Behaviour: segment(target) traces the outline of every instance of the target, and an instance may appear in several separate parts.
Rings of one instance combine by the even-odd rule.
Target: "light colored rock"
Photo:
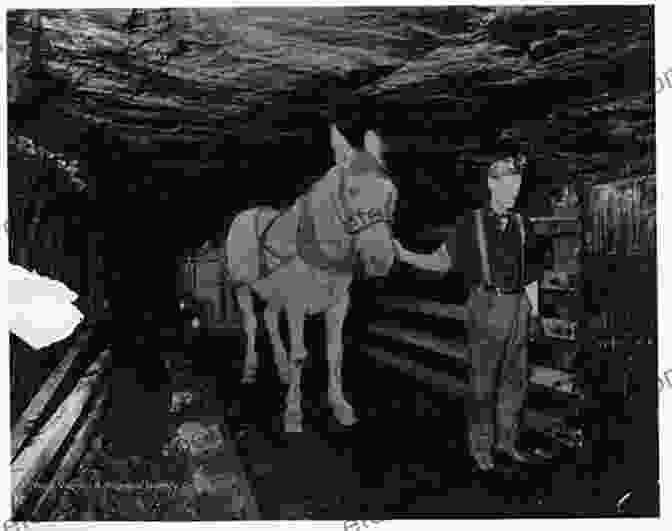
[[[206,452],[215,450],[224,444],[224,440],[217,424],[206,426],[197,422],[187,422],[179,427],[177,433],[177,437],[179,441],[187,446],[192,456],[197,457]]]

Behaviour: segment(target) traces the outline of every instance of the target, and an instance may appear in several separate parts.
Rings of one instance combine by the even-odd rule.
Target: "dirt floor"
[[[303,374],[304,434],[284,434],[281,425],[285,391],[276,374],[266,339],[260,336],[259,346],[261,366],[256,384],[239,384],[243,353],[240,336],[208,337],[196,343],[183,353],[173,353],[174,358],[192,359],[192,367],[180,369],[183,381],[176,387],[195,389],[197,396],[193,403],[170,417],[173,425],[206,416],[219,418],[234,441],[258,506],[260,518],[274,520],[313,519],[340,520],[382,520],[396,518],[476,518],[503,516],[563,516],[636,515],[650,512],[652,494],[629,488],[634,483],[622,466],[610,469],[608,473],[594,474],[590,467],[579,468],[571,451],[542,465],[519,467],[505,464],[498,473],[476,474],[466,450],[463,400],[441,394],[390,368],[381,367],[357,349],[357,344],[351,340],[346,343],[343,372],[344,389],[360,420],[348,429],[338,425],[326,401],[327,363],[320,345],[320,325],[309,320],[305,335],[310,356]],[[175,513],[171,508],[146,519],[206,519],[207,509]],[[537,448],[538,441],[528,436],[521,442],[530,450]],[[181,507],[190,500],[181,496],[175,502]],[[127,519],[122,514],[108,519]]]
[[[281,422],[285,388],[279,383],[266,345],[261,340],[262,363],[257,384],[245,386],[235,384],[241,359],[223,360],[219,368],[228,374],[216,383],[227,409],[227,417],[249,476],[263,519],[358,519],[425,518],[566,515],[588,516],[628,514],[648,502],[639,491],[634,494],[627,487],[632,484],[622,466],[600,474],[574,464],[573,452],[562,453],[544,464],[522,467],[504,464],[498,473],[486,475],[475,473],[464,442],[464,417],[462,400],[439,394],[391,369],[380,367],[349,344],[346,351],[343,373],[345,393],[358,413],[359,423],[349,429],[339,426],[326,403],[327,363],[315,343],[320,333],[309,334],[307,344],[313,344],[313,355],[304,371],[304,434],[283,434]],[[521,443],[533,451],[538,440],[529,434]]]

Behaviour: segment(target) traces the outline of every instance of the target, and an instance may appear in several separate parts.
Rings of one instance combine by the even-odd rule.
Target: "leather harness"
[[[311,190],[299,198],[292,209],[298,204],[300,210],[296,236],[297,254],[283,255],[277,252],[268,242],[268,233],[276,221],[289,211],[284,210],[273,217],[263,230],[259,233],[259,219],[263,211],[259,210],[255,218],[255,234],[258,234],[260,280],[271,274],[274,270],[287,265],[298,256],[309,265],[329,272],[346,274],[352,272],[356,264],[356,252],[354,246],[354,238],[350,238],[350,243],[348,251],[343,258],[334,258],[327,255],[322,248],[318,235],[310,203]],[[393,197],[389,201],[383,214],[374,212],[369,215],[360,213],[356,214],[350,211],[347,201],[345,174],[344,168],[339,166],[339,183],[338,202],[334,201],[334,207],[347,235],[354,236],[378,223],[392,223]],[[263,253],[268,253],[279,260],[279,264],[272,269]]]

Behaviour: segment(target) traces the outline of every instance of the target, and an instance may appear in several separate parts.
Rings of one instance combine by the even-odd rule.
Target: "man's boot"
[[[476,466],[480,471],[487,472],[493,470],[495,466],[494,460],[491,453],[492,442],[492,426],[487,424],[475,423],[470,426],[469,435],[469,445],[470,453],[476,464]]]
[[[494,469],[495,467],[494,461],[492,455],[489,453],[484,452],[480,453],[477,453],[473,455],[474,460],[478,469],[483,472],[488,472]]]

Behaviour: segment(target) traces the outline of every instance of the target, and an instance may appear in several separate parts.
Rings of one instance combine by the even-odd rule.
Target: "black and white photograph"
[[[5,8],[5,119],[1,151],[6,151],[7,205],[2,232],[8,248],[10,511],[3,528],[25,530],[42,521],[199,522],[324,520],[340,522],[342,531],[370,531],[390,520],[661,518],[659,404],[672,389],[672,366],[659,361],[657,184],[655,104],[672,96],[672,68],[654,57],[654,3],[495,5],[338,5],[334,3],[202,6],[186,1],[182,7]]]

